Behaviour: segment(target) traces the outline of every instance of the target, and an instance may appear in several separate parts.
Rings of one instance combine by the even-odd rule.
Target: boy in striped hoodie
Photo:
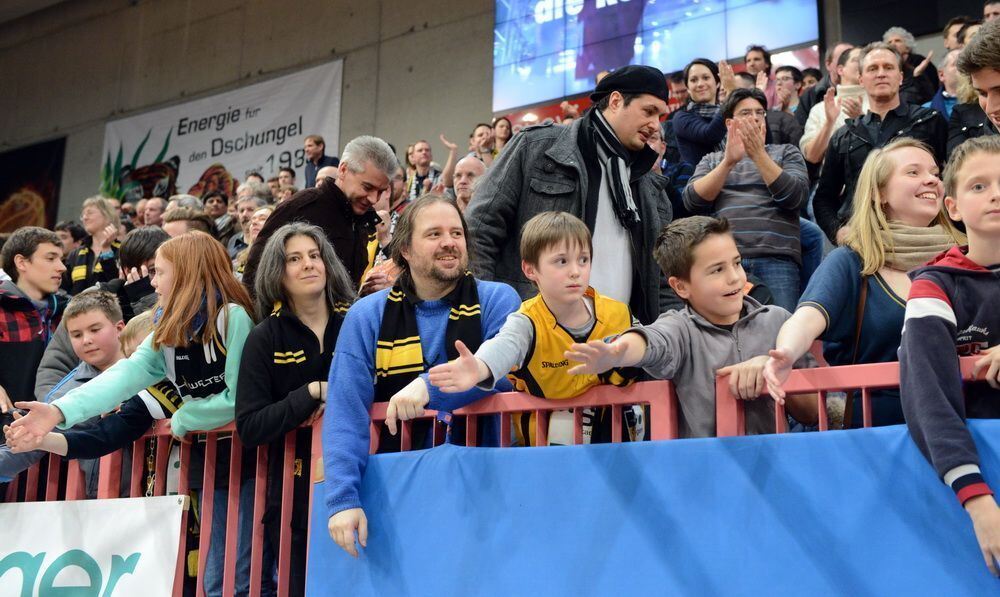
[[[900,354],[902,407],[912,438],[946,484],[950,486],[969,515],[987,566],[995,576],[998,572],[996,561],[1000,559],[1000,510],[980,470],[978,452],[965,422],[966,418],[1000,418],[1000,312],[994,299],[1000,288],[1000,137],[992,136],[969,140],[956,149],[945,171],[945,204],[952,218],[965,223],[969,243],[967,247],[954,247],[910,274],[913,281],[907,303]],[[959,367],[959,356],[982,355],[975,363],[976,375],[986,370],[986,383],[971,383],[964,388]]]

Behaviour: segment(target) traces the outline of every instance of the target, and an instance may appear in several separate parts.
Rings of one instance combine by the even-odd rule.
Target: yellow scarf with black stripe
[[[422,352],[415,307],[420,301],[413,290],[408,275],[403,275],[389,292],[379,332],[375,357],[376,380],[374,401],[379,402],[387,401],[395,394],[428,368]],[[454,341],[461,340],[474,353],[482,342],[481,314],[476,282],[472,274],[467,271],[453,291],[442,299],[452,305],[445,333],[445,350],[449,361],[458,357]]]

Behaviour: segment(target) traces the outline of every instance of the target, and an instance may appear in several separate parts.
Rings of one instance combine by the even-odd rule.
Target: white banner
[[[141,595],[145,597],[170,596],[174,582],[185,497],[175,496],[163,497],[0,504],[0,596],[72,594],[117,597]]]
[[[324,138],[327,156],[338,154],[343,60],[326,64],[224,93],[107,123],[102,156],[101,190],[104,194],[133,200],[153,196],[165,197],[177,193],[200,194],[218,188],[232,195],[249,172],[259,172],[266,179],[276,175],[282,166],[295,169],[297,186],[303,186],[305,158],[303,145],[306,135],[317,134]]]

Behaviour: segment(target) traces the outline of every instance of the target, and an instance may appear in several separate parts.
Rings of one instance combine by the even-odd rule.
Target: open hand
[[[621,358],[625,350],[625,344],[619,340],[609,343],[599,340],[594,340],[584,344],[580,343],[573,343],[563,355],[569,359],[581,363],[569,369],[568,373],[574,375],[599,374],[619,366]]]
[[[728,94],[732,92],[736,87],[735,75],[732,66],[727,61],[723,60],[718,63],[721,88]]]
[[[730,167],[734,166],[738,163],[745,157],[747,153],[740,134],[737,120],[732,120],[727,126],[727,138],[723,160]]]
[[[93,243],[94,251],[99,255],[103,252],[111,248],[111,243],[117,236],[119,231],[117,224],[109,224],[93,235]]]
[[[851,119],[857,119],[862,113],[862,100],[858,97],[845,97],[840,102],[841,104],[841,108],[846,116]]]
[[[931,63],[934,54],[933,50],[930,50],[924,60],[914,68],[913,75],[915,77],[921,76],[922,74],[927,68]]]
[[[443,133],[439,135],[439,138],[442,143],[448,150],[450,152],[456,151],[459,146],[455,143],[451,142],[444,137]]]
[[[770,350],[763,372],[763,376],[768,386],[769,393],[778,404],[784,404],[786,396],[786,394],[782,386],[787,380],[793,367],[794,363],[787,351],[783,349]]]
[[[456,340],[455,345],[459,355],[455,360],[431,368],[428,373],[428,381],[442,391],[448,393],[455,393],[468,391],[483,379],[480,368],[481,362],[466,346],[462,341]]]
[[[10,426],[10,431],[7,435],[7,443],[12,449],[20,447],[24,451],[37,449],[45,435],[53,430],[56,426],[64,420],[62,412],[54,405],[42,402],[17,402],[14,406],[20,409],[28,411],[26,416],[17,418]]]
[[[831,86],[823,96],[824,112],[827,122],[834,123],[839,116],[840,112],[840,108],[835,97],[835,89]]]
[[[755,87],[762,91],[766,91],[769,81],[767,73],[764,71],[760,71],[757,75]]]
[[[424,414],[424,408],[430,400],[426,383],[421,377],[417,377],[392,397],[387,408],[385,423],[390,432],[394,437],[397,433],[397,421],[405,421],[419,417]]]

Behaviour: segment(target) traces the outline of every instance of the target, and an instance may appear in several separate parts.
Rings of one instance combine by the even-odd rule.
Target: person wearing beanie
[[[477,273],[485,279],[511,284],[525,301],[538,292],[522,273],[518,230],[533,216],[544,211],[567,211],[583,220],[592,234],[594,245],[602,247],[592,266],[591,285],[604,295],[629,305],[633,314],[643,323],[653,322],[660,313],[682,305],[663,280],[652,256],[652,247],[661,229],[673,220],[664,180],[650,172],[658,154],[647,145],[667,110],[668,90],[664,73],[653,67],[630,64],[603,77],[591,95],[593,104],[586,114],[566,126],[548,123],[526,128],[513,138],[480,183],[466,213],[473,244],[472,256]]]

